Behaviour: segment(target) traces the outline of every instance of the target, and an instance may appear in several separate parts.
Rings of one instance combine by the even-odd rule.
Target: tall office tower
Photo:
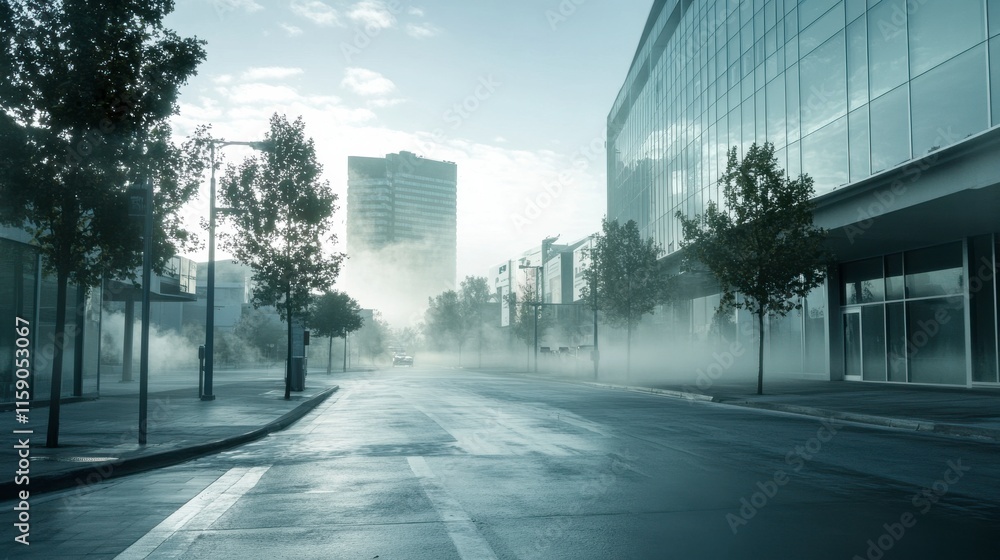
[[[380,158],[350,156],[348,160],[347,235],[348,267],[351,287],[365,306],[377,308],[392,322],[413,323],[429,297],[455,286],[456,268],[456,211],[457,167],[455,163],[422,158],[410,152],[403,151]]]

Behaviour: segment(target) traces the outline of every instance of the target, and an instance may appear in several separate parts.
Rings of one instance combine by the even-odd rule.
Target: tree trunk
[[[53,448],[58,447],[58,442],[60,415],[60,404],[62,377],[64,338],[65,338],[68,273],[61,271],[57,275],[57,292],[54,349],[52,361],[52,367],[50,397],[47,431],[46,447]]]
[[[290,401],[292,367],[292,314],[290,309],[288,309],[286,317],[287,321],[287,341],[286,364],[285,389],[284,399]],[[286,293],[286,302],[290,302],[290,294]]]
[[[332,342],[333,336],[330,336],[328,343],[328,356],[327,373],[328,375],[332,373]]]
[[[344,337],[344,345],[343,368],[343,372],[346,373],[348,353],[348,342],[347,333],[345,333]]]
[[[627,350],[626,373],[626,379],[630,378],[630,367],[631,349],[632,327],[630,321],[627,326]]]
[[[758,369],[757,392],[758,395],[762,395],[763,369],[764,331],[764,312],[762,310],[758,312],[758,324],[759,330],[758,335],[759,339],[758,352]]]

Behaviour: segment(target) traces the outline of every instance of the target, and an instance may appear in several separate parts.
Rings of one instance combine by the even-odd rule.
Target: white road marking
[[[260,467],[231,469],[155,527],[115,558],[117,560],[177,557],[184,553],[197,536],[196,531],[205,531],[248,491],[254,487],[270,466]],[[180,541],[160,549],[167,540],[182,531],[192,531]]]
[[[494,552],[479,532],[474,523],[461,506],[438,481],[435,475],[423,457],[407,457],[410,468],[417,477],[425,494],[436,510],[460,556],[464,560],[497,560]]]

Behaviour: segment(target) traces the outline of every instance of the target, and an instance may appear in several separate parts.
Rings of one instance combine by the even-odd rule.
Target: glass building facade
[[[1000,230],[997,173],[987,166],[1000,167],[1000,0],[655,0],[626,79],[608,117],[608,219],[635,220],[644,236],[652,237],[675,262],[684,235],[675,214],[702,215],[711,200],[723,206],[719,176],[725,171],[727,150],[734,146],[742,157],[752,143],[773,142],[780,167],[793,177],[805,172],[815,180],[816,223],[831,230],[835,253],[841,261],[811,308],[771,322],[767,335],[802,349],[785,367],[850,379],[967,385],[997,382],[996,235]],[[678,314],[694,332],[711,329],[713,295],[709,289]],[[980,267],[989,269],[988,288],[972,285]],[[921,330],[928,320],[940,323],[933,336]],[[925,218],[934,226],[918,231]]]

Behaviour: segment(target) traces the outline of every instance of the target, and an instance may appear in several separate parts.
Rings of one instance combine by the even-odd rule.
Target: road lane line
[[[270,466],[260,467],[231,469],[121,553],[114,560],[142,559],[150,557],[176,557],[182,551],[170,546],[167,550],[156,550],[172,536],[181,531],[189,530],[194,531],[205,530],[220,517],[248,491],[254,487]],[[184,551],[194,541],[192,539],[184,539]]]
[[[418,479],[425,494],[437,512],[442,521],[460,556],[464,560],[497,560],[492,549],[479,532],[474,523],[462,507],[447,491],[438,481],[435,475],[422,456],[406,457],[411,470]]]

